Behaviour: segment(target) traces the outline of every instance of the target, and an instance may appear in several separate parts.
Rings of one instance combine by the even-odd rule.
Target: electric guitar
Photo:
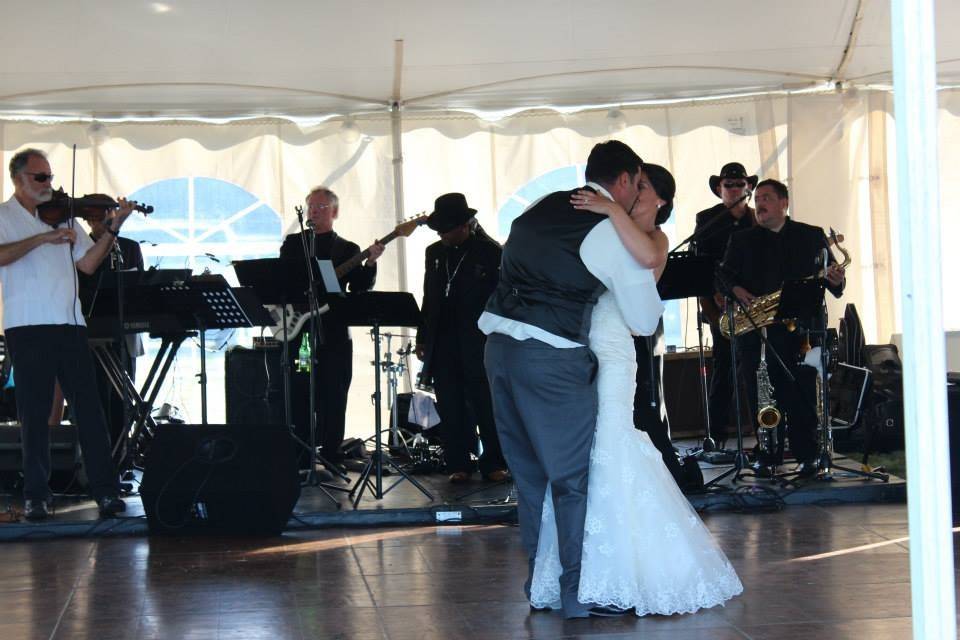
[[[298,334],[311,316],[310,311],[297,311],[289,303],[286,307],[286,324],[283,323],[283,307],[276,305],[265,305],[276,325],[270,328],[271,335],[277,340],[288,341]],[[393,231],[378,242],[384,245],[399,237],[409,237],[416,228],[426,223],[428,218],[427,214],[422,214],[398,224]],[[336,278],[340,279],[349,273],[369,257],[370,252],[368,248],[335,267]],[[329,305],[323,304],[317,312],[322,314],[329,310]]]

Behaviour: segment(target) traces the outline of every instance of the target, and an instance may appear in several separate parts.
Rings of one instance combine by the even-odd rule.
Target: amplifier
[[[248,349],[234,346],[225,353],[225,396],[226,418],[227,424],[283,424],[283,383],[280,362],[283,352],[279,349]]]

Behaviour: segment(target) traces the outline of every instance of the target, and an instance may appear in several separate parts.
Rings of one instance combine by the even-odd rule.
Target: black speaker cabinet
[[[280,364],[282,352],[279,348],[267,349],[248,349],[234,346],[225,353],[225,402],[227,423],[233,425],[280,424],[284,423],[283,406],[283,382]]]
[[[77,429],[75,425],[67,424],[49,427],[50,433],[51,472],[50,487],[54,492],[61,492],[67,489],[84,489],[86,485],[86,478],[83,472],[78,442]],[[11,487],[18,483],[23,468],[21,436],[21,427],[19,423],[0,424],[0,484]]]
[[[665,354],[663,378],[664,396],[672,438],[694,437],[703,436],[705,420],[703,414],[702,403],[699,398],[700,391],[699,372],[699,356],[697,350]],[[708,352],[706,357],[709,362],[710,355]]]
[[[150,529],[154,533],[186,534],[195,533],[274,535],[283,531],[301,494],[293,440],[284,426],[244,425],[240,426],[161,424],[146,456],[140,493]]]

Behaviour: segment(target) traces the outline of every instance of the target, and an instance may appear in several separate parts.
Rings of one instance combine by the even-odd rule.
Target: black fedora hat
[[[427,225],[438,233],[446,233],[467,222],[476,215],[477,211],[468,207],[465,196],[461,193],[449,193],[440,196],[435,201],[434,211],[428,216]]]
[[[731,162],[723,166],[719,175],[712,175],[709,179],[709,185],[712,192],[719,197],[720,193],[719,187],[722,180],[731,179],[737,179],[744,180],[750,184],[751,190],[756,188],[758,181],[758,175],[748,176],[743,165],[736,162]]]

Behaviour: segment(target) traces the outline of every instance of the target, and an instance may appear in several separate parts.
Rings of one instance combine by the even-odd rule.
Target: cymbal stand
[[[400,377],[407,371],[407,359],[414,348],[410,343],[405,347],[401,347],[396,353],[398,357],[397,361],[393,361],[392,357],[391,342],[394,337],[404,338],[390,333],[383,333],[382,336],[386,338],[386,356],[381,365],[381,369],[387,376],[387,409],[391,412],[390,437],[390,449],[402,449],[409,456],[409,451],[407,443],[400,429],[400,422],[397,405],[398,391]]]
[[[833,443],[829,396],[829,388],[827,371],[829,363],[829,353],[827,347],[827,312],[826,305],[822,304],[820,313],[821,329],[815,332],[809,332],[821,334],[820,354],[819,391],[817,400],[819,407],[818,416],[820,420],[818,427],[818,436],[819,452],[817,462],[817,480],[832,481],[834,469],[862,477],[880,480],[884,482],[889,482],[889,474],[838,465],[833,461]]]
[[[374,498],[378,500],[404,480],[411,482],[419,491],[433,502],[434,498],[431,493],[393,461],[383,449],[382,437],[381,392],[381,378],[380,373],[383,368],[383,362],[381,358],[381,336],[379,323],[374,323],[370,331],[371,337],[374,343],[375,357],[373,364],[375,372],[375,388],[373,397],[375,416],[374,451],[368,459],[357,481],[348,493],[353,499],[353,505],[356,510],[365,491],[369,489]],[[383,474],[385,465],[400,475],[391,486],[383,490]]]

